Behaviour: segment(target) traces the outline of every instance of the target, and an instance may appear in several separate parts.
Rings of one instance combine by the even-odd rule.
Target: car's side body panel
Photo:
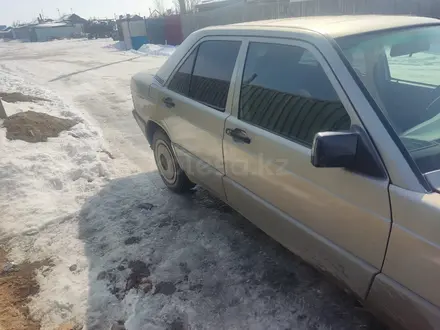
[[[222,143],[224,131],[224,124],[225,120],[229,114],[225,112],[219,112],[204,105],[164,88],[160,98],[171,97],[176,105],[175,107],[167,111],[167,117],[163,118],[173,145],[178,152],[177,154],[180,165],[188,176],[194,178],[199,182],[204,182],[209,175],[214,175],[209,179],[212,185],[211,189],[221,196],[223,190],[221,181],[221,177],[217,173],[224,174]],[[158,107],[167,108],[159,103]]]
[[[252,221],[263,227],[265,231],[294,251],[301,251],[304,246],[300,240],[287,240],[286,232],[298,232],[298,222],[322,239],[321,245],[330,244],[328,250],[332,251],[331,244],[346,252],[333,261],[323,254],[304,254],[304,250],[299,255],[328,272],[348,285],[360,297],[364,299],[373,275],[379,272],[382,265],[391,224],[388,197],[388,180],[370,178],[341,169],[316,169],[310,163],[311,150],[297,143],[286,139],[263,129],[244,122],[237,118],[242,74],[245,58],[241,58],[240,69],[236,81],[232,114],[226,121],[226,129],[239,128],[245,130],[253,142],[249,144],[236,143],[230,136],[225,135],[223,147],[224,151],[226,176],[225,183],[226,194],[229,202]],[[311,51],[319,61],[340,96],[354,124],[361,125],[356,114],[327,64],[319,52],[309,43],[298,41],[302,37],[292,34],[298,40],[248,37],[248,41],[300,46]],[[261,207],[259,199],[266,201],[271,206],[257,214],[254,210]],[[354,194],[352,190],[360,190],[362,194]],[[255,218],[259,214],[265,214],[265,218]],[[227,184],[226,180],[232,180],[233,184]],[[283,214],[286,218],[280,218],[279,214]],[[367,271],[362,275],[358,274],[362,271]]]
[[[161,87],[161,86],[155,79],[153,74],[148,74],[141,72],[132,77],[131,84],[131,91],[133,102],[134,108],[138,116],[146,123],[153,117],[155,121],[159,120],[160,115],[157,111],[157,101],[158,97],[157,92]]]
[[[226,197],[223,184],[224,173],[192,154],[187,150],[177,144],[173,144],[174,151],[178,160],[180,166],[191,181],[200,185],[212,192],[217,197],[226,202]]]
[[[337,244],[318,234],[303,224],[257,196],[227,177],[223,180],[228,199],[227,203],[256,225],[291,251],[323,272],[332,276],[343,285],[345,285],[360,298],[364,298],[367,292],[373,276],[377,273],[377,269],[366,262],[343,249]]]
[[[164,127],[171,140],[180,165],[189,178],[209,189],[221,198],[225,199],[223,186],[221,178],[224,173],[222,142],[224,133],[224,123],[230,112],[233,91],[229,90],[226,107],[223,112],[191,99],[168,88],[170,80],[178,70],[180,66],[195,50],[199,45],[206,41],[235,41],[241,44],[242,37],[208,36],[199,38],[191,44],[182,45],[186,52],[180,60],[176,59],[177,65],[166,82],[165,80],[162,86],[157,86],[157,107],[154,111],[161,114],[159,124]],[[170,98],[175,105],[168,107],[162,100]],[[174,63],[173,59],[169,60]]]
[[[204,37],[226,36],[237,37],[257,37],[295,39],[305,41],[313,45],[323,54],[331,69],[336,74],[336,79],[340,82],[359,118],[360,122],[367,130],[387,169],[390,178],[393,183],[405,189],[421,192],[426,191],[421,184],[394,141],[367,99],[364,93],[369,93],[360,89],[351,73],[343,61],[334,41],[317,32],[298,28],[292,28],[269,26],[225,26],[212,29],[205,29],[197,31],[190,35],[167,61],[158,73],[164,81],[169,79],[177,66],[192,47]]]
[[[146,78],[138,75],[138,80],[132,83],[133,98],[137,115],[145,122],[153,121],[163,128],[170,137],[180,164],[190,178],[206,187],[282,244],[316,267],[330,274],[346,285],[359,297],[366,300],[368,307],[406,329],[440,329],[440,234],[440,194],[428,192],[396,144],[382,118],[376,111],[368,92],[361,89],[333,40],[317,32],[293,27],[259,26],[242,25],[197,31],[187,38],[159,71],[157,79],[153,79],[150,87],[138,81]],[[384,178],[371,178],[341,169],[319,169],[310,167],[310,149],[239,120],[238,111],[241,79],[249,40],[258,39],[282,39],[313,45],[344,106],[349,114],[352,125],[360,127],[384,171]],[[243,44],[239,54],[231,83],[225,112],[220,112],[168,90],[167,84],[175,71],[192,49],[205,38],[242,40]],[[245,129],[252,141],[251,145],[238,144],[223,132],[237,127]],[[166,96],[171,96],[177,105],[174,109],[167,108],[160,100]],[[258,169],[261,150],[264,150],[263,165],[268,171],[279,175],[266,175]],[[243,160],[251,173],[245,173],[236,160]],[[440,182],[439,176],[433,177],[431,181]],[[276,162],[281,157],[288,164]]]

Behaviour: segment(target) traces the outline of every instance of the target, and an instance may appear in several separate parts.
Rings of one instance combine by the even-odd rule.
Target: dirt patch
[[[0,329],[17,330],[36,330],[40,329],[40,323],[31,319],[27,305],[30,297],[39,292],[39,286],[35,278],[35,271],[43,266],[50,266],[50,260],[30,263],[25,263],[11,267],[6,257],[6,252],[0,248]]]
[[[50,100],[44,98],[26,95],[23,94],[18,92],[8,93],[4,92],[0,92],[0,98],[5,102],[9,103],[26,102],[27,102],[48,101]]]
[[[77,123],[72,120],[55,117],[47,114],[31,111],[19,113],[10,116],[4,120],[3,125],[7,130],[6,137],[10,140],[21,140],[32,143],[42,142],[46,142],[48,137],[57,137],[61,132],[69,129]]]
[[[68,323],[64,323],[59,326],[58,326],[57,330],[80,330],[84,327],[83,326],[74,322],[66,322]]]
[[[168,296],[173,294],[176,290],[176,288],[174,284],[170,282],[161,282],[156,285],[156,286],[154,294],[158,294],[160,293]]]

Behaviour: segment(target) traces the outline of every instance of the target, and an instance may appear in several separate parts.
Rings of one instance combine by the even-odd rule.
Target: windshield
[[[387,31],[363,35],[345,37],[337,40],[345,55],[364,85],[397,133],[405,147],[409,152],[423,173],[440,169],[440,26],[431,26]]]

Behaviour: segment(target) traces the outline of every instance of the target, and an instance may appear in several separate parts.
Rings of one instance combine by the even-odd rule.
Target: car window
[[[353,67],[358,75],[361,77],[365,77],[366,75],[366,62],[365,55],[363,51],[359,49],[355,49],[351,55],[350,61],[353,65]]]
[[[352,67],[356,68],[356,63],[352,53],[363,53],[366,60],[366,72],[362,75],[356,70],[363,88],[367,90],[377,106],[383,113],[385,118],[393,128],[392,134],[396,133],[400,139],[402,145],[412,157],[421,172],[426,173],[440,169],[440,26],[409,27],[404,29],[394,29],[376,32],[364,35],[355,35],[343,37],[336,40]],[[388,79],[388,71],[391,79]]]
[[[432,49],[407,55],[397,56],[394,57],[390,55],[391,47],[386,47],[385,52],[387,57],[391,78],[396,80],[410,83],[431,85],[436,86],[440,86],[440,74],[438,73],[440,69],[440,48],[437,44],[437,49],[433,45]],[[420,73],[420,68],[426,68],[423,73]],[[438,44],[440,44],[438,40]]]
[[[308,51],[307,51],[305,52],[304,52],[300,59],[299,64],[315,66],[318,66],[319,64],[316,58]]]
[[[214,41],[207,41],[200,44],[191,80],[189,96],[193,99],[219,110],[223,111],[225,108],[232,75],[235,65],[241,43],[238,41],[229,41],[218,40]]]
[[[174,75],[169,84],[168,88],[173,91],[183,95],[188,96],[189,94],[189,89],[191,80],[191,76],[197,51],[197,47],[187,58],[176,73]]]
[[[323,69],[312,53],[301,47],[277,44],[255,43],[250,42],[244,69],[240,96],[239,115],[240,119],[310,147],[317,132],[330,131],[348,130],[351,124],[349,116],[343,106]]]

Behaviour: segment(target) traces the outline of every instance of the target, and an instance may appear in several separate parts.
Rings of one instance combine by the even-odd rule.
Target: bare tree
[[[165,10],[164,4],[164,0],[153,0],[154,6],[157,11],[162,15],[164,14]]]
[[[192,12],[194,12],[197,4],[201,3],[201,0],[173,0],[173,3],[176,8],[177,11],[181,14]],[[184,8],[184,10],[181,9]]]
[[[186,0],[173,0],[173,3],[176,8],[177,11],[181,14],[185,14],[187,11],[186,4]]]
[[[188,12],[194,12],[196,8],[196,4],[197,5],[202,2],[200,1],[202,0],[186,0],[186,7]]]

